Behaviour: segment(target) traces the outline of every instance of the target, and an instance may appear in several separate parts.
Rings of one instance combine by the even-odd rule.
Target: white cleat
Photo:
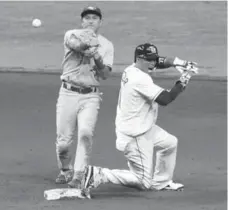
[[[184,187],[184,185],[180,183],[175,183],[172,181],[171,181],[163,188],[159,190],[175,191],[183,191]]]

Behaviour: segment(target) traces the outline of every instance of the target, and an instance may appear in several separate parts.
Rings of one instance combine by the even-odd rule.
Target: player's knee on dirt
[[[147,169],[145,168],[144,167],[143,172],[142,170],[139,174],[139,171],[136,175],[139,181],[140,185],[140,189],[143,190],[147,190],[151,188],[152,184],[152,179],[151,175]]]
[[[152,178],[144,177],[138,177],[137,175],[138,181],[139,179],[139,184],[135,186],[137,189],[142,190],[147,190],[151,189],[152,183]]]
[[[151,183],[151,179],[144,179],[140,182],[142,183],[142,188],[143,190],[147,190],[151,189],[152,184]]]

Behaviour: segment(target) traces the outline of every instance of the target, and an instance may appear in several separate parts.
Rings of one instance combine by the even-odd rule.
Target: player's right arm
[[[90,47],[86,44],[81,42],[72,31],[67,31],[65,34],[64,39],[64,43],[68,48],[77,52],[80,52],[85,50],[89,48]]]

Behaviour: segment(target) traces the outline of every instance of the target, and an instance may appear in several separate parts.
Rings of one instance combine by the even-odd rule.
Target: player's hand
[[[185,86],[189,83],[189,79],[190,80],[192,75],[190,74],[192,73],[186,71],[182,73],[180,79],[177,81],[181,83],[183,87],[187,87]]]
[[[181,73],[186,72],[194,73],[192,74],[198,74],[198,70],[197,63],[195,62],[190,61],[186,61],[185,65],[179,66],[178,65],[174,67]]]
[[[81,53],[85,54],[83,55],[90,58],[94,57],[94,56],[97,52],[98,51],[98,47],[89,47],[89,48],[85,50]]]

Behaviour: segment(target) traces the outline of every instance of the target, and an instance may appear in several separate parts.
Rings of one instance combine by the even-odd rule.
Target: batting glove
[[[181,73],[186,72],[184,71],[190,72],[196,74],[198,74],[198,70],[197,63],[192,61],[187,61],[180,59],[177,57],[175,58],[173,63],[176,69]]]
[[[180,79],[177,81],[182,84],[183,87],[186,87],[187,83],[188,84],[191,77],[191,73],[190,73],[186,71],[182,73]]]
[[[188,61],[187,61],[185,66],[175,66],[176,69],[181,73],[185,72],[189,72],[194,74],[198,74],[198,69],[197,64],[196,62]]]

